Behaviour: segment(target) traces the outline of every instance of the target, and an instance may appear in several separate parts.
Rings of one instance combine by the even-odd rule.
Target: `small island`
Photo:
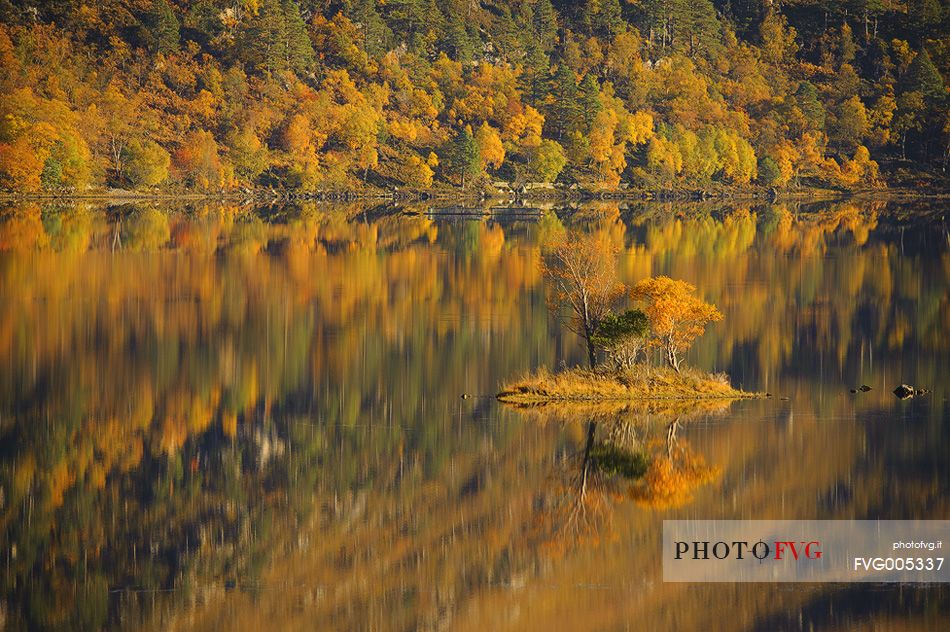
[[[763,395],[734,389],[725,373],[708,373],[683,365],[682,356],[703,332],[708,323],[722,320],[723,315],[716,307],[695,295],[696,288],[687,282],[663,276],[647,278],[628,288],[617,280],[616,249],[605,236],[577,231],[560,235],[545,247],[541,265],[548,290],[548,308],[585,341],[589,366],[570,368],[554,373],[543,367],[533,373],[503,385],[496,398],[504,403],[525,407],[574,402],[653,400],[746,399]],[[642,307],[615,312],[613,308],[625,298]],[[652,356],[662,358],[663,366],[650,361]],[[607,362],[598,364],[600,355],[606,356]]]
[[[678,373],[671,369],[641,364],[632,369],[625,370],[603,367],[595,369],[573,368],[554,373],[543,368],[534,373],[505,384],[497,395],[497,399],[505,403],[520,406],[534,406],[557,402],[614,401],[654,399],[739,399],[760,397],[759,393],[749,393],[733,388],[725,374],[709,374],[693,369],[684,370]]]

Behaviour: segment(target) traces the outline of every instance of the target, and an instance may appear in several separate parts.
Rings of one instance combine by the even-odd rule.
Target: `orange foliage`
[[[653,337],[651,344],[664,349],[670,366],[680,371],[680,355],[688,350],[695,338],[702,335],[708,323],[722,320],[723,316],[716,307],[694,296],[695,286],[680,280],[674,280],[664,276],[659,276],[638,282],[629,294],[634,301],[643,301],[644,311],[649,319]]]

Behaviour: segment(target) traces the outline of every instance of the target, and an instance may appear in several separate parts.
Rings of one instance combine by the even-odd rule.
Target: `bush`
[[[649,328],[649,322],[647,317],[642,311],[634,309],[617,314],[610,314],[603,319],[593,337],[594,344],[605,351],[612,362],[619,368],[628,368],[635,362],[641,351],[645,348],[647,341],[646,335]]]

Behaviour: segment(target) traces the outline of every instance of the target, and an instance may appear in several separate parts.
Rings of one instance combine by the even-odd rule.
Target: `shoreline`
[[[877,189],[839,190],[816,188],[784,189],[780,190],[758,188],[728,190],[678,189],[666,190],[629,189],[616,191],[559,188],[521,191],[439,189],[422,191],[346,190],[336,191],[242,190],[206,192],[182,191],[151,191],[143,192],[116,190],[56,193],[24,193],[0,192],[0,203],[63,202],[97,202],[117,205],[160,201],[213,202],[263,205],[300,202],[349,203],[355,202],[402,203],[412,204],[441,202],[463,204],[571,203],[600,201],[658,203],[687,202],[751,202],[765,204],[849,201],[889,201],[950,200],[950,191],[913,189],[908,187]]]

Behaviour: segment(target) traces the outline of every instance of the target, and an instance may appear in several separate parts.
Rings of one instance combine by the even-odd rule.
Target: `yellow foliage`
[[[489,165],[496,169],[503,163],[505,156],[505,150],[501,138],[496,130],[495,130],[485,121],[479,128],[475,135],[475,140],[478,150],[481,163],[483,169]]]
[[[642,302],[653,334],[651,345],[665,349],[669,365],[679,372],[680,362],[679,355],[687,350],[695,339],[704,333],[707,323],[722,320],[723,316],[716,307],[693,295],[696,287],[682,280],[674,280],[664,275],[639,281],[632,289],[630,295],[632,300]]]
[[[632,489],[631,497],[639,504],[656,509],[663,509],[679,507],[691,501],[696,488],[714,480],[721,472],[718,468],[706,466],[702,455],[694,455],[687,447],[675,446],[668,453],[664,454],[662,450],[652,458],[642,483]]]
[[[853,158],[845,162],[841,169],[841,174],[840,178],[842,183],[848,186],[852,186],[861,183],[875,186],[878,182],[878,164],[874,161],[870,159],[870,152],[865,146],[859,146],[855,151]]]
[[[650,141],[647,151],[647,163],[649,168],[654,172],[658,172],[667,179],[671,179],[682,171],[683,165],[683,157],[678,147],[672,142],[661,136],[654,136]]]

